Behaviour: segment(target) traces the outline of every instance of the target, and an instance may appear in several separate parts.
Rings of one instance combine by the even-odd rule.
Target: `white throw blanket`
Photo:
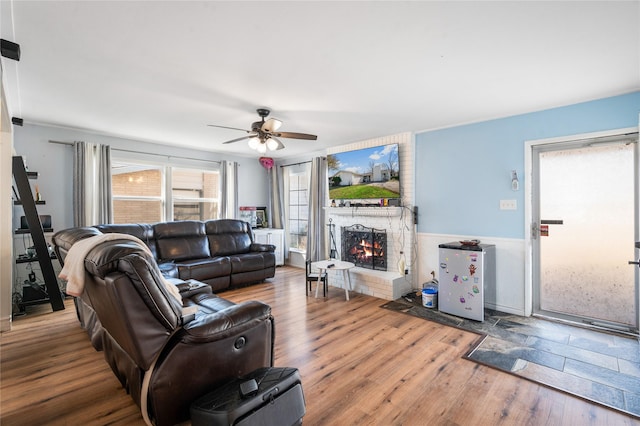
[[[107,234],[98,235],[83,239],[75,243],[70,249],[64,261],[64,266],[60,272],[59,277],[67,281],[66,293],[73,296],[80,296],[83,292],[87,273],[84,267],[84,262],[85,258],[90,251],[99,244],[106,241],[125,239],[135,241],[152,257],[152,254],[147,246],[138,238],[129,234],[113,233],[105,233]],[[180,306],[182,306],[182,299],[179,291],[177,287],[166,280],[161,276],[164,286],[174,298],[178,301]]]

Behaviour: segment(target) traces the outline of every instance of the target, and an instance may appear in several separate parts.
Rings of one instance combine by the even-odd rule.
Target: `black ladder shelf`
[[[12,169],[14,178],[20,199],[36,251],[37,258],[40,265],[48,295],[53,311],[64,310],[65,308],[61,291],[60,291],[51,260],[40,218],[37,211],[36,204],[42,204],[42,201],[35,202],[29,181],[29,175],[33,172],[27,172],[25,168],[23,160],[21,156],[13,156],[12,161]]]

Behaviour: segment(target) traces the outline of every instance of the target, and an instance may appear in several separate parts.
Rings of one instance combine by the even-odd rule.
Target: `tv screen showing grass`
[[[400,174],[398,157],[398,144],[385,145],[327,155],[329,187],[329,195],[331,200],[384,199],[400,198]]]

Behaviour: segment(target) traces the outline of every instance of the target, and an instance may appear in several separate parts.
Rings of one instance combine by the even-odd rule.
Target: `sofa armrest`
[[[233,305],[214,313],[204,313],[198,312],[195,319],[184,325],[185,334],[181,337],[184,343],[205,343],[220,340],[243,332],[266,320],[272,320],[270,306],[258,301],[248,301]]]
[[[179,273],[178,268],[174,261],[170,260],[168,261],[159,261],[158,266],[162,275],[167,278],[179,278]]]
[[[206,294],[212,294],[212,290],[210,286],[201,282],[191,279],[190,280],[184,281],[181,280],[177,282],[174,281],[174,283],[178,289],[183,299],[192,297],[194,295],[203,293]],[[176,279],[174,279],[169,282],[171,282]]]
[[[270,244],[252,243],[250,247],[250,251],[253,252],[275,252],[276,247],[275,246],[275,245]]]

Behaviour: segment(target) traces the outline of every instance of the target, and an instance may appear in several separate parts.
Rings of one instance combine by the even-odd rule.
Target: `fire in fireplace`
[[[350,226],[341,226],[342,260],[351,262],[360,267],[377,270],[387,270],[387,235],[386,230],[366,227],[362,225],[357,224]]]

